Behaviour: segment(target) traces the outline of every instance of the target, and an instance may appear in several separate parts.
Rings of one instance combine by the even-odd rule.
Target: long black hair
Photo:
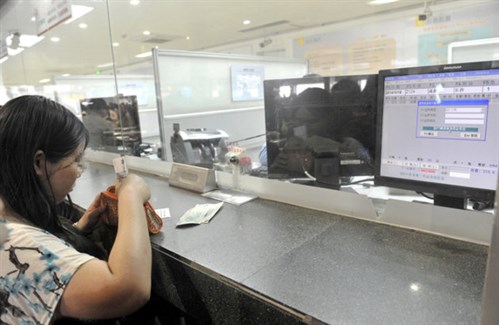
[[[71,155],[83,141],[86,147],[89,140],[89,134],[82,122],[70,111],[53,100],[38,95],[26,95],[9,100],[0,110],[0,197],[7,202],[12,210],[35,225],[65,240],[78,250],[102,258],[102,251],[91,241],[71,225],[73,217],[74,208],[69,197],[69,209],[66,202],[59,204],[55,202],[53,193],[48,193],[34,168],[34,158],[37,151],[42,150],[49,162],[56,163]]]

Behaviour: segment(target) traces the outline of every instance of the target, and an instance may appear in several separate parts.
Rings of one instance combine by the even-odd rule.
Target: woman
[[[97,197],[79,221],[73,225],[64,199],[72,190],[76,180],[82,173],[81,164],[83,154],[88,142],[88,133],[80,120],[58,103],[40,96],[21,96],[7,102],[0,110],[0,216],[8,232],[7,240],[1,245],[0,256],[0,323],[18,324],[23,323],[49,324],[62,317],[69,317],[81,319],[102,319],[120,317],[131,313],[149,301],[151,285],[151,248],[143,206],[150,197],[149,187],[137,175],[131,175],[124,179],[119,189],[119,217],[117,235],[108,257],[84,235],[96,225],[103,208],[99,207]]]

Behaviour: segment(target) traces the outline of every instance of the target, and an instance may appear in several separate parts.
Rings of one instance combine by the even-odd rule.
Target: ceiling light
[[[16,32],[6,37],[5,41],[7,46],[10,48],[15,50],[19,47],[28,48],[32,46],[41,41],[44,37],[44,36],[39,37],[35,35],[21,34],[17,32]]]
[[[247,25],[251,23],[251,21],[249,20],[244,20],[243,23],[245,25]]]
[[[139,54],[134,57],[138,58],[143,58],[152,56],[152,52],[150,51],[146,51],[148,52],[144,52]]]
[[[78,26],[82,29],[84,29],[88,27],[89,26],[85,23],[80,23]]]
[[[368,3],[371,5],[380,5],[392,3],[399,1],[400,0],[373,0]]]
[[[7,47],[7,49],[8,55],[13,56],[14,56],[22,52],[23,50],[24,52],[24,48],[20,47],[19,47],[16,49],[12,49],[9,47]]]
[[[64,22],[66,23],[64,24],[68,24],[87,14],[93,10],[94,8],[89,6],[77,5],[71,5],[72,14],[70,18]]]
[[[186,40],[190,40],[190,36],[186,36]]]
[[[130,2],[130,6],[131,5],[135,6],[140,4],[140,1],[138,0],[131,0]]]
[[[20,37],[20,42],[19,46],[26,48],[28,48],[36,44],[45,38],[43,37],[45,36],[40,36],[24,34],[21,34]]]
[[[108,63],[97,65],[98,68],[102,68],[111,66],[113,65],[112,61],[111,63]]]
[[[71,75],[68,73],[64,73],[66,74],[62,74],[62,77],[68,77]]]
[[[49,39],[53,42],[59,42],[60,40],[60,38],[58,37],[52,37]]]
[[[46,83],[51,81],[51,79],[43,79],[39,80],[39,83]]]
[[[33,22],[37,21],[36,20],[36,16],[32,16],[30,20]]]
[[[113,47],[117,47],[121,44],[118,42],[113,42],[112,45]]]
[[[143,35],[147,35],[146,36],[151,34],[151,32],[147,30],[145,30],[144,32],[143,30]]]

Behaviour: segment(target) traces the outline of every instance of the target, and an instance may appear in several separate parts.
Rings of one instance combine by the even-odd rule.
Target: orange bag
[[[100,204],[107,206],[106,210],[102,214],[103,221],[107,224],[112,225],[118,225],[118,196],[115,192],[115,185],[109,187],[104,191],[101,192],[100,197]],[[163,222],[160,216],[156,213],[154,209],[148,201],[144,206],[147,221],[148,229],[150,234],[156,234],[160,232],[163,226]]]

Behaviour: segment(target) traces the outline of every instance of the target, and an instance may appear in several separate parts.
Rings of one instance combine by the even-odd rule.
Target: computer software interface
[[[384,80],[384,97],[380,176],[394,178],[493,190],[496,188],[499,154],[499,69],[392,76],[386,76]]]

